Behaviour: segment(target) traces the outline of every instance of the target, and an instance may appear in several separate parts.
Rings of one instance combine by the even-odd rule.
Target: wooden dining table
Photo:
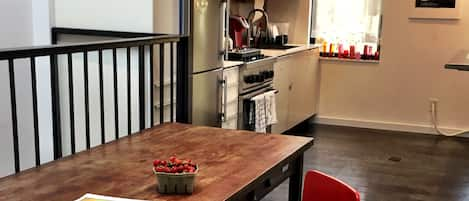
[[[175,123],[169,123],[160,125],[125,138],[78,153],[17,174],[0,179],[0,200],[11,201],[73,201],[87,193],[135,199],[161,201],[204,201],[239,200],[259,200],[289,178],[289,201],[299,201],[301,197],[303,170],[303,153],[313,145],[313,138],[271,134],[262,134],[246,131],[227,130],[218,128],[204,127]],[[200,166],[196,179],[194,192],[190,195],[164,195],[157,192],[157,180],[152,171],[152,163],[154,159],[165,159],[174,154],[179,158],[189,158]]]

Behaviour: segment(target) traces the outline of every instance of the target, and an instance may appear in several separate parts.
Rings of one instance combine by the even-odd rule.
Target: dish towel
[[[251,99],[255,104],[255,132],[264,133],[266,133],[267,132],[266,109],[265,93],[254,97]]]
[[[265,99],[266,117],[266,122],[267,126],[270,126],[275,124],[278,123],[276,107],[276,93],[275,91],[272,91],[265,93]]]

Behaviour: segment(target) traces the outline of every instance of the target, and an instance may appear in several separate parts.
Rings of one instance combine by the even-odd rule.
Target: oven
[[[277,58],[267,57],[262,59],[251,62],[245,63],[240,69],[239,103],[238,110],[239,110],[238,119],[238,128],[242,130],[256,130],[253,126],[256,122],[252,122],[254,114],[252,108],[253,101],[251,100],[252,98],[265,93],[269,93],[273,91],[278,92],[273,88],[274,68],[273,66]],[[270,132],[271,128],[267,127],[267,132]]]

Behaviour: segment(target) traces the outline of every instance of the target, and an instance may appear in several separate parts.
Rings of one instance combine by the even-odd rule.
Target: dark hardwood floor
[[[353,128],[318,125],[314,126],[302,126],[287,133],[315,137],[315,145],[305,153],[304,171],[314,169],[327,173],[349,184],[360,192],[362,201],[464,201],[469,200],[469,139],[461,138],[450,138],[438,136],[372,130]],[[288,180],[266,197],[263,201],[288,201]]]

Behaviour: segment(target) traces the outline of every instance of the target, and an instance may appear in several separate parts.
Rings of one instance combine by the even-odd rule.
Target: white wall
[[[32,31],[32,9],[31,0],[2,0],[0,3],[0,27],[3,27],[0,31],[1,36],[0,39],[0,48],[18,47],[23,46],[28,46],[32,44],[32,39],[31,35]]]
[[[469,3],[464,3],[461,21],[440,21],[436,20],[420,21],[412,21],[408,19],[410,4],[416,1],[410,0],[401,1],[383,0],[383,28],[382,59],[380,64],[371,64],[323,61],[321,63],[322,75],[320,101],[319,122],[338,124],[348,124],[358,126],[402,130],[430,133],[434,131],[430,127],[429,98],[436,98],[440,99],[439,108],[439,119],[442,127],[457,129],[469,129],[469,73],[449,70],[444,69],[444,65],[457,52],[462,49],[467,49],[469,45],[469,38],[465,36],[469,33]]]
[[[153,32],[153,0],[140,0],[136,1],[122,0],[82,0],[78,1],[74,0],[55,0],[55,26],[60,27],[109,30],[120,31],[145,32]]]

